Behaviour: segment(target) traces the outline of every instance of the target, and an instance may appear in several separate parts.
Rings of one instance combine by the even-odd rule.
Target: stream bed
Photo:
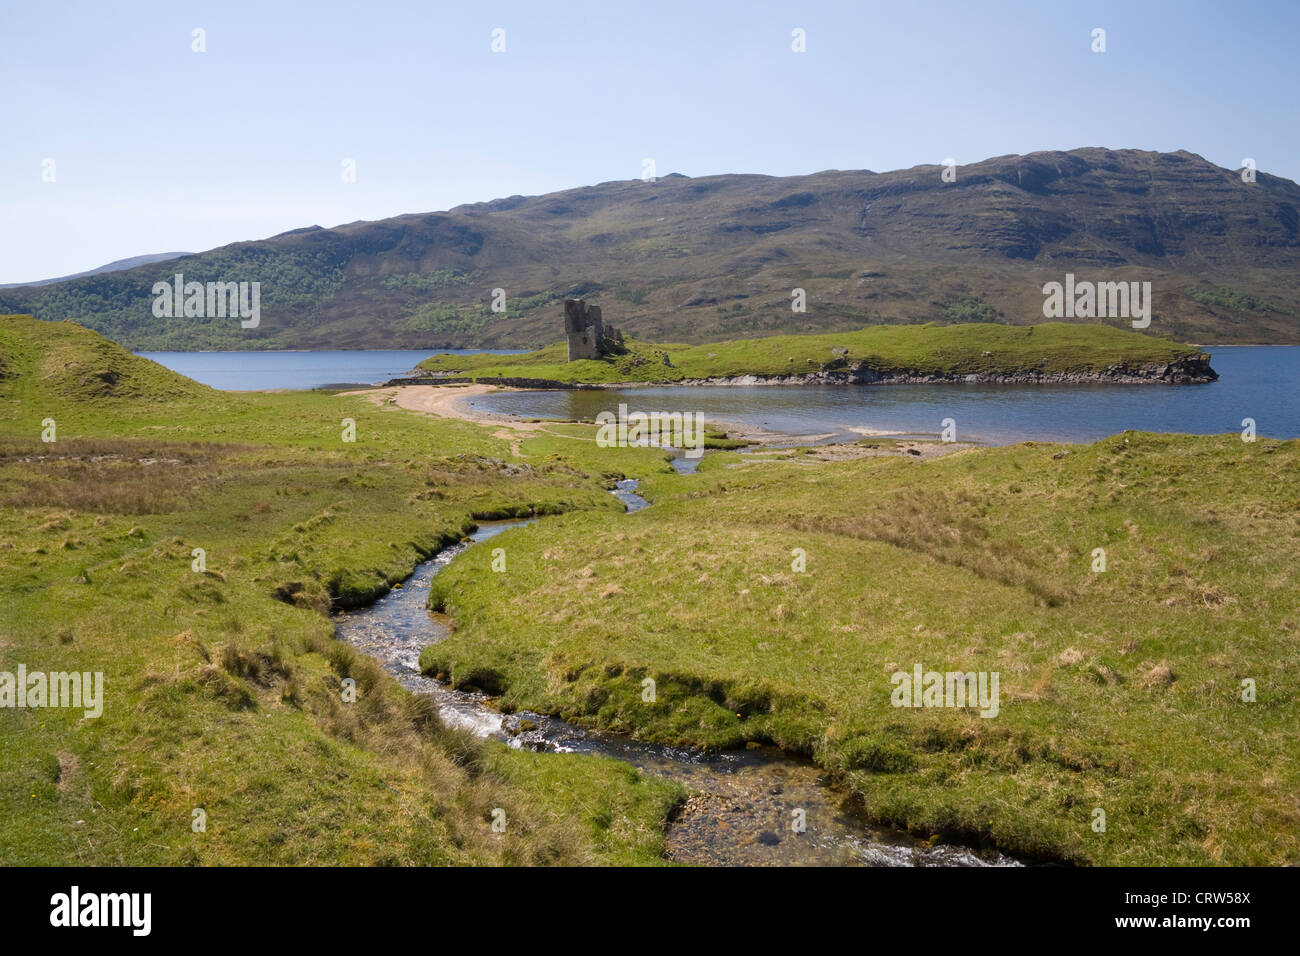
[[[517,747],[542,752],[572,752],[610,757],[682,784],[690,796],[669,827],[666,840],[669,858],[675,862],[712,865],[856,865],[947,866],[1018,865],[1005,856],[944,844],[931,845],[900,831],[867,825],[842,807],[844,796],[832,788],[819,768],[769,747],[713,753],[643,743],[621,735],[586,730],[549,716],[526,712],[503,715],[486,694],[456,690],[420,673],[418,659],[424,646],[445,640],[452,632],[447,618],[426,608],[431,580],[470,546],[539,519],[483,522],[468,540],[447,548],[419,566],[407,580],[369,607],[339,613],[335,618],[338,637],[375,658],[409,691],[433,697],[444,722]],[[633,512],[649,505],[637,492],[636,480],[619,481],[613,493]],[[801,811],[806,829],[795,833],[796,811]]]

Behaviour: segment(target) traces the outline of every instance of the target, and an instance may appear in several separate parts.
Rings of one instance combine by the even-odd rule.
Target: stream
[[[483,522],[468,540],[449,547],[419,566],[407,580],[370,606],[335,616],[337,636],[377,659],[406,689],[433,697],[444,722],[517,747],[541,752],[572,752],[615,758],[646,772],[677,781],[688,790],[688,801],[672,820],[666,838],[668,858],[679,863],[714,865],[817,865],[950,866],[1018,865],[1006,856],[945,844],[932,845],[900,831],[868,825],[842,807],[843,795],[830,787],[822,770],[770,747],[712,753],[644,743],[621,735],[586,730],[549,716],[526,712],[503,715],[486,694],[456,690],[420,673],[418,659],[424,646],[445,640],[452,631],[447,618],[426,608],[431,579],[473,545],[539,519]],[[620,480],[613,492],[632,513],[650,504],[637,493],[637,480]],[[794,833],[795,810],[803,810],[806,830]]]

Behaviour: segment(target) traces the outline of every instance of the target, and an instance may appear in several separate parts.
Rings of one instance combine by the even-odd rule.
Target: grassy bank
[[[655,507],[613,522],[589,513],[567,515],[496,539],[510,554],[508,574],[486,574],[487,555],[473,553],[436,580],[433,598],[455,616],[458,633],[421,657],[426,671],[503,688],[506,706],[538,708],[655,740],[722,747],[759,739],[810,754],[852,790],[872,817],[923,833],[986,842],[1029,856],[1097,864],[1275,864],[1299,862],[1300,706],[1292,677],[1300,663],[1300,621],[1293,601],[1300,574],[1300,443],[1128,433],[1087,446],[1028,445],[958,452],[932,461],[889,458],[821,465],[798,453],[755,462],[729,452],[710,457],[695,476],[654,477],[643,484]],[[892,707],[890,674],[919,664],[926,670],[999,672],[1000,712],[988,720],[967,709]],[[645,678],[656,681],[657,700],[642,700]],[[1096,548],[1106,551],[1106,571],[1092,571]],[[793,549],[806,552],[806,571],[793,568]],[[1245,679],[1255,683],[1256,701],[1241,699]],[[1107,814],[1104,833],[1093,828],[1098,808]]]
[[[216,392],[131,355],[76,326],[0,316],[0,671],[102,671],[106,702],[98,720],[69,709],[0,709],[0,864],[229,864],[652,863],[661,860],[663,820],[681,792],[613,761],[516,752],[443,727],[427,702],[400,689],[374,662],[334,639],[328,610],[375,598],[441,545],[461,537],[477,518],[505,514],[618,509],[599,476],[579,467],[585,443],[513,461],[507,444],[475,426],[326,394],[238,395]],[[658,458],[631,451],[621,460],[648,471],[663,466]],[[492,813],[506,811],[506,832],[491,831]],[[196,808],[206,811],[206,831],[191,828]],[[344,700],[344,680],[356,680],[356,702]],[[355,441],[343,441],[344,418],[355,422]],[[55,441],[39,440],[52,419]]]
[[[907,370],[919,375],[1012,374],[1023,372],[1095,372],[1117,365],[1136,367],[1173,362],[1197,354],[1195,348],[1129,331],[1104,326],[1055,323],[1019,327],[977,323],[960,325],[878,326],[837,334],[791,335],[724,341],[702,345],[656,344],[630,340],[627,354],[604,359],[567,362],[567,346],[563,343],[520,355],[435,355],[420,364],[426,370],[487,378],[516,377],[578,383],[663,382],[748,375],[783,376],[856,366],[863,362],[880,371]],[[672,365],[662,362],[666,352]]]

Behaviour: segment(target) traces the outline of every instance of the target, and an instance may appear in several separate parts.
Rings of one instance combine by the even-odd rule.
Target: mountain
[[[106,273],[126,270],[136,267],[171,260],[191,254],[184,252],[170,252],[166,253],[141,255],[113,261],[97,268],[65,276],[25,283],[0,284],[0,289],[6,289],[48,285],[67,281],[73,279],[88,277]]]
[[[1043,321],[1044,285],[1072,273],[1082,282],[1150,282],[1154,313],[1149,332],[1200,343],[1300,342],[1300,185],[1260,172],[1253,183],[1194,154],[1084,148],[998,157],[957,168],[954,183],[935,165],[891,172],[827,171],[804,176],[727,175],[613,182],[534,197],[519,196],[379,221],[299,229],[266,240],[238,243],[182,259],[42,286],[0,291],[0,310],[80,322],[132,348],[537,347],[561,338],[562,299],[577,295],[603,307],[605,321],[641,339],[693,342],[781,333],[840,331],[875,324]],[[246,330],[236,318],[155,318],[151,286],[179,272],[189,281],[260,282],[260,323]],[[493,289],[504,289],[506,313],[491,311]],[[795,287],[806,292],[806,312],[790,309]]]

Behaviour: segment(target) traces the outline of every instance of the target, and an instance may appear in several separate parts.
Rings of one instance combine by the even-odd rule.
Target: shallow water
[[[1198,434],[1240,433],[1243,418],[1253,418],[1261,437],[1300,438],[1300,347],[1234,347],[1213,350],[1212,365],[1221,376],[1218,382],[1202,385],[1047,385],[719,386],[652,387],[616,390],[560,390],[499,392],[467,400],[476,410],[534,418],[592,419],[601,411],[616,412],[621,402],[634,412],[701,412],[709,420],[761,427],[792,435],[827,435],[832,440],[852,440],[874,432],[936,438],[946,417],[955,420],[958,440],[1002,444],[1025,440],[1091,442],[1127,429]]]
[[[670,859],[686,863],[729,865],[1016,865],[1006,857],[941,844],[932,846],[892,829],[868,826],[841,808],[841,798],[815,766],[767,748],[706,754],[692,750],[642,743],[622,736],[585,730],[548,716],[525,712],[502,715],[486,695],[455,690],[419,672],[418,659],[423,646],[445,640],[451,631],[445,618],[426,609],[431,579],[471,546],[539,519],[482,523],[470,540],[448,548],[424,563],[401,585],[370,606],[336,615],[337,636],[376,658],[407,690],[432,696],[445,723],[508,742],[510,746],[539,751],[583,753],[611,757],[685,785],[691,796],[668,830],[667,841]],[[624,480],[613,491],[633,512],[649,505],[636,491],[636,480]],[[802,811],[806,830],[794,831],[795,811]]]

